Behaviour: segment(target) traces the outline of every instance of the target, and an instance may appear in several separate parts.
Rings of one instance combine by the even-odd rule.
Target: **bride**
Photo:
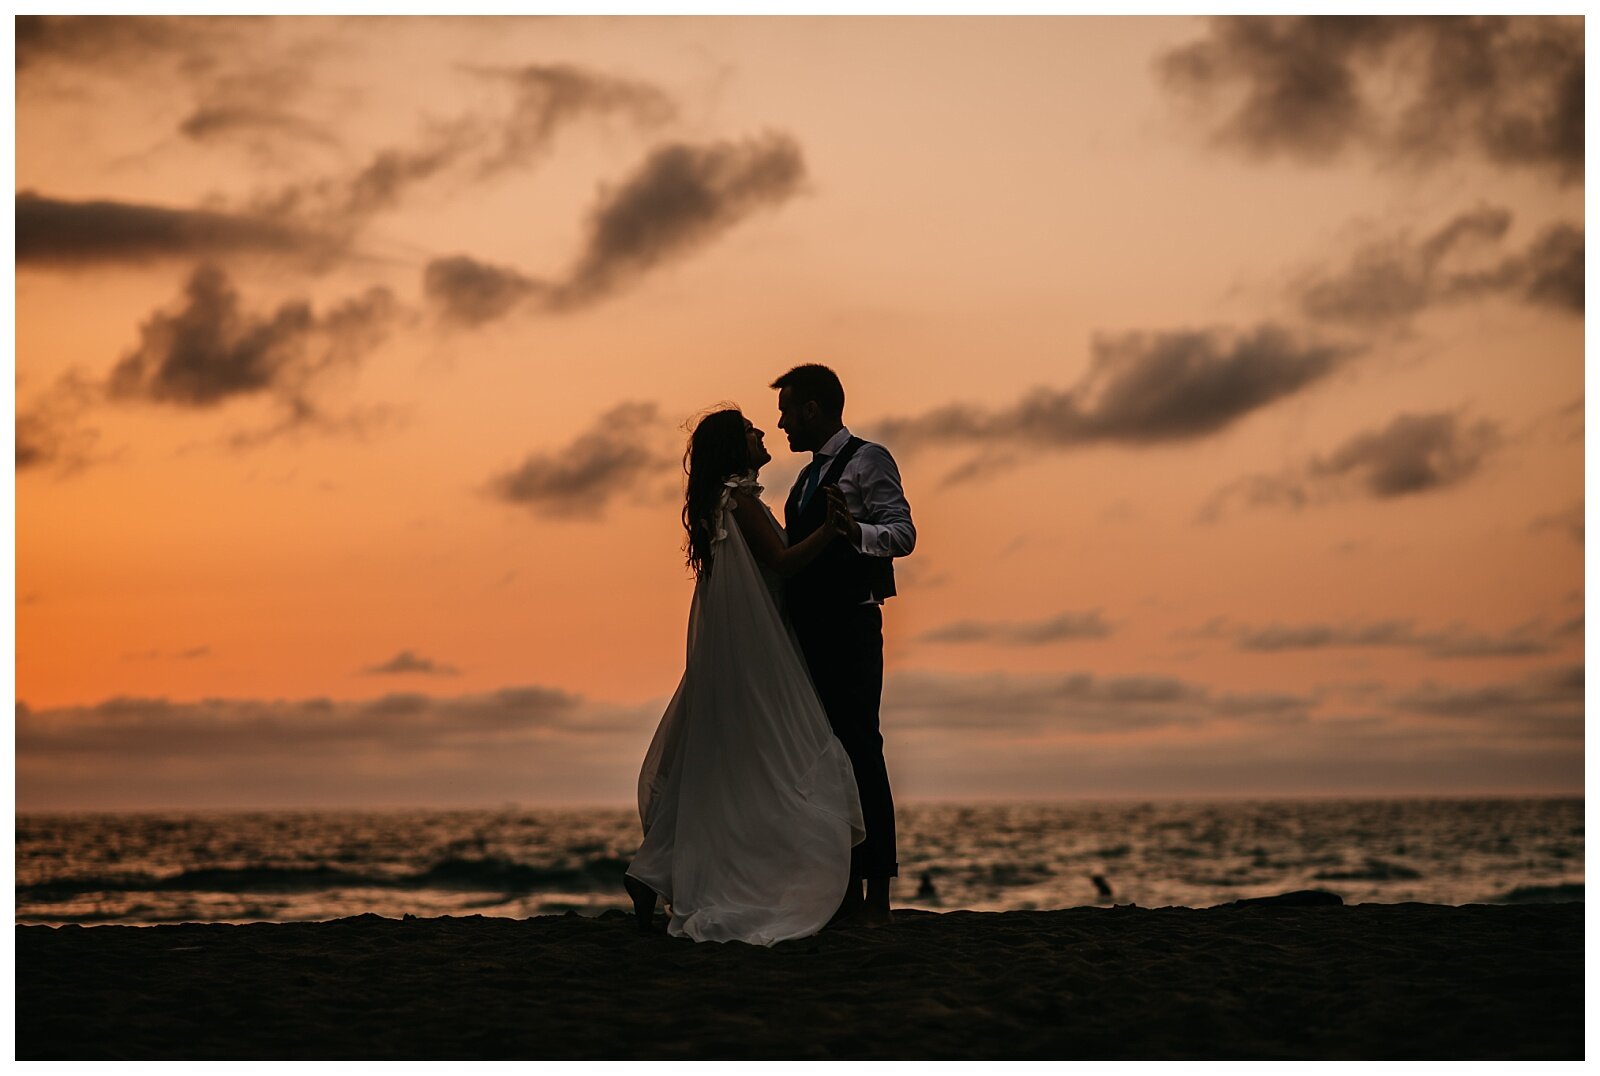
[[[683,518],[696,585],[690,610],[686,670],[647,751],[639,781],[639,808],[645,836],[624,878],[640,927],[649,927],[658,894],[669,908],[668,933],[701,941],[739,941],[767,945],[816,933],[838,908],[849,881],[850,849],[865,836],[851,761],[831,729],[793,636],[781,614],[782,578],[805,566],[848,526],[841,504],[833,503],[828,524],[792,548],[762,499],[756,473],[769,459],[762,433],[736,409],[710,413],[695,426],[686,455],[687,489]]]

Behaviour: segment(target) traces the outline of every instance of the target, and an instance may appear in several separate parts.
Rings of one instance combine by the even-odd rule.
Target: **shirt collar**
[[[847,427],[842,427],[826,443],[813,453],[813,460],[824,458],[830,458],[837,455],[842,449],[844,445],[850,438],[851,434]]]

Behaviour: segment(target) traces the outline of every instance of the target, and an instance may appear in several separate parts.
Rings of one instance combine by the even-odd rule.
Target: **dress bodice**
[[[738,525],[731,517],[734,493],[742,493],[756,500],[782,543],[787,544],[786,533],[772,511],[760,497],[765,488],[759,484],[754,472],[742,475],[730,476],[724,483],[724,488],[716,515],[712,539],[713,548],[726,539],[730,529],[736,529]],[[756,559],[756,565],[763,581],[772,595],[776,606],[782,610],[783,578]]]

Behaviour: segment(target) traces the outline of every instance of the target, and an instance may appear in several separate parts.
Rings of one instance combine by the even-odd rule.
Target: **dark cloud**
[[[549,312],[566,312],[603,299],[634,278],[705,243],[760,208],[780,203],[798,192],[805,170],[798,146],[788,136],[771,134],[737,143],[720,142],[702,146],[675,144],[658,149],[621,186],[603,194],[591,213],[586,247],[567,276],[552,280],[536,279],[514,269],[463,256],[434,259],[424,269],[424,290],[446,324],[479,326],[521,307]]]
[[[361,672],[367,675],[383,675],[416,674],[450,676],[459,675],[459,668],[421,656],[408,649],[401,651],[385,662],[364,668]]]
[[[558,518],[597,518],[613,498],[622,497],[672,464],[672,457],[655,447],[664,428],[654,403],[623,403],[601,416],[593,426],[562,449],[529,455],[516,469],[493,478],[488,487],[492,496],[509,503],[524,506],[537,514]]]
[[[211,407],[235,397],[271,392],[281,398],[295,414],[308,419],[316,412],[306,397],[308,384],[329,367],[357,362],[385,336],[397,308],[389,292],[375,288],[320,315],[304,300],[286,302],[270,315],[255,316],[243,311],[238,293],[222,268],[204,264],[189,279],[180,309],[155,312],[140,329],[141,343],[119,361],[109,377],[109,392],[114,398],[154,400],[189,407]]]
[[[500,317],[519,305],[548,292],[547,286],[524,276],[513,269],[495,266],[464,256],[434,259],[424,270],[424,292],[446,322],[463,326],[476,326]]]
[[[1486,419],[1467,425],[1455,413],[1401,414],[1382,430],[1358,434],[1326,456],[1313,461],[1309,473],[1313,479],[1358,476],[1370,495],[1381,498],[1401,496],[1456,484],[1475,472],[1485,456],[1500,444],[1498,425]]]
[[[107,200],[72,202],[25,192],[16,195],[15,252],[17,264],[68,267],[110,263],[139,263],[168,258],[184,258],[239,254],[290,255],[318,260],[328,258],[338,246],[332,237],[301,229],[272,218],[170,208]]]
[[[1513,221],[1509,210],[1487,206],[1459,215],[1419,242],[1404,234],[1360,248],[1344,269],[1305,280],[1297,288],[1301,309],[1312,321],[1373,327],[1403,323],[1430,307],[1496,295],[1557,307],[1581,316],[1584,308],[1584,232],[1564,224],[1543,231],[1523,253],[1495,256]]]
[[[88,66],[115,70],[153,58],[177,55],[196,65],[204,63],[205,48],[247,25],[245,18],[178,16],[130,16],[20,15],[15,18],[15,60],[18,78],[57,66]]]
[[[1455,412],[1399,415],[1382,429],[1356,434],[1331,452],[1278,474],[1248,475],[1215,491],[1200,510],[1199,519],[1214,522],[1230,502],[1242,501],[1247,507],[1284,506],[1296,509],[1348,496],[1353,490],[1378,499],[1390,499],[1451,487],[1469,479],[1503,442],[1499,426],[1488,419],[1467,423]]]
[[[1524,295],[1527,300],[1556,306],[1582,316],[1585,309],[1585,235],[1583,230],[1564,224],[1551,227],[1535,241],[1522,260]]]
[[[1558,648],[1566,633],[1560,628],[1551,629],[1540,619],[1497,633],[1486,632],[1458,624],[1422,631],[1409,618],[1378,621],[1333,623],[1270,624],[1264,626],[1232,625],[1216,620],[1185,637],[1230,638],[1237,649],[1262,653],[1277,653],[1335,648],[1375,648],[1416,650],[1431,658],[1520,657],[1548,653]]]
[[[1208,37],[1165,54],[1156,63],[1163,84],[1215,114],[1221,91],[1243,90],[1212,134],[1216,140],[1265,158],[1282,153],[1310,161],[1327,161],[1358,145],[1389,158],[1430,166],[1472,151],[1499,165],[1548,170],[1563,181],[1581,181],[1584,164],[1584,27],[1581,17],[1230,16],[1211,19]]]
[[[1017,646],[1039,645],[1069,639],[1104,638],[1112,634],[1113,626],[1104,620],[1098,609],[1085,612],[1067,612],[1055,617],[1029,622],[963,620],[944,625],[921,634],[918,639],[925,642],[962,643],[986,643]]]
[[[983,442],[1031,446],[1066,447],[1105,442],[1141,445],[1197,439],[1221,431],[1245,416],[1323,380],[1354,352],[1354,348],[1303,342],[1278,326],[1267,324],[1245,334],[1193,331],[1095,337],[1090,371],[1075,385],[1065,390],[1038,388],[1011,407],[993,413],[958,404],[911,418],[886,420],[875,427],[886,440],[905,446],[943,442]]]
[[[630,278],[711,239],[759,209],[775,206],[799,193],[806,171],[799,145],[788,134],[770,133],[738,142],[723,141],[703,145],[671,144],[656,149],[626,181],[604,194],[592,212],[586,248],[568,277],[555,290],[550,301],[559,308],[579,305],[604,297]]]

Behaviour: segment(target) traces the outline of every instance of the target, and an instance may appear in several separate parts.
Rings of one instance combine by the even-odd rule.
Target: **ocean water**
[[[1328,889],[1350,902],[1500,903],[1583,900],[1584,818],[1581,798],[1499,799],[903,805],[897,810],[901,863],[895,905],[931,909],[1014,910],[1121,904],[1200,907],[1305,888]],[[620,878],[639,841],[638,818],[629,809],[568,810],[222,812],[18,815],[16,834],[16,916],[18,923],[157,923],[321,920],[370,912],[388,917],[480,914],[515,918],[572,911],[587,915],[628,906]]]

